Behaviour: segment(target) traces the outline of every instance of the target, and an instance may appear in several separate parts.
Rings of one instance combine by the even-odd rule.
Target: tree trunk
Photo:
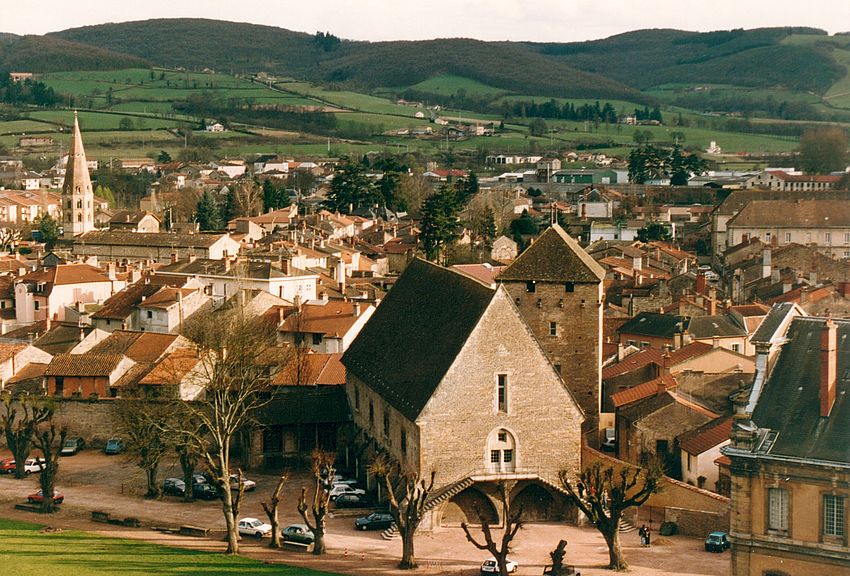
[[[314,531],[313,530],[314,536],[313,555],[322,555],[326,553],[325,539],[324,538],[325,534],[324,519],[316,521],[316,527]]]
[[[603,534],[609,550],[609,569],[620,571],[626,570],[628,566],[622,555],[621,551],[619,535],[619,527],[618,522],[611,522],[611,525],[606,525]]]
[[[399,564],[400,569],[416,569],[417,565],[414,554],[414,540],[415,528],[412,529],[408,528],[402,531],[399,525],[399,531],[401,532],[403,549],[402,550],[402,558]]]
[[[146,497],[151,498],[159,497],[160,492],[157,483],[157,467],[149,467],[145,470],[147,481],[147,492]],[[186,489],[191,490],[191,485],[187,485]]]
[[[190,502],[194,500],[193,490],[192,490],[194,482],[194,466],[182,456],[180,458],[181,467],[183,472],[183,478],[185,489],[183,499],[186,502]]]
[[[29,454],[29,447],[28,443],[23,443],[19,440],[14,451],[15,462],[16,466],[15,471],[15,479],[22,479],[26,477],[25,466],[25,462]]]
[[[498,554],[496,557],[497,563],[499,570],[500,576],[508,576],[509,574],[507,567],[506,560],[506,554]]]
[[[279,520],[278,507],[277,503],[273,503],[273,512],[269,516],[271,528],[271,541],[269,545],[272,548],[281,548],[280,537]]]
[[[232,495],[227,485],[222,495],[222,503],[226,524],[228,545],[225,554],[232,555],[237,555],[239,552],[239,541],[238,528],[234,517]]]

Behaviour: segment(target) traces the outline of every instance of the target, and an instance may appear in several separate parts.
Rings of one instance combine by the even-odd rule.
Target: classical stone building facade
[[[721,451],[730,458],[732,509],[731,524],[733,576],[850,576],[850,548],[848,544],[850,505],[850,406],[847,395],[850,382],[850,321],[798,316],[790,323],[782,349],[763,386],[755,385],[748,407],[741,401],[732,434],[732,443]]]
[[[354,421],[366,446],[361,466],[376,452],[387,451],[407,469],[426,476],[436,470],[435,490],[430,503],[431,522],[449,524],[466,519],[476,520],[475,508],[498,515],[493,498],[496,481],[513,481],[515,502],[525,503],[529,518],[554,519],[566,517],[572,510],[558,486],[558,473],[563,470],[576,474],[580,465],[580,431],[584,414],[516,309],[513,299],[502,286],[495,290],[468,277],[418,259],[412,263],[343,357],[347,372],[347,391]]]
[[[544,233],[499,275],[498,279],[513,299],[517,308],[549,359],[574,395],[586,415],[585,430],[596,430],[599,424],[601,378],[600,374],[601,358],[603,293],[602,284],[606,272],[556,223]]]

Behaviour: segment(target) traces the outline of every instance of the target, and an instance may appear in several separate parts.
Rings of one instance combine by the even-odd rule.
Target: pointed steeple
[[[64,236],[69,237],[77,236],[94,229],[93,216],[93,191],[77,115],[75,110],[73,132],[67,161],[65,177],[62,190],[63,202],[63,216]]]
[[[84,194],[91,189],[91,182],[88,170],[87,162],[76,110],[74,113],[74,124],[72,138],[69,151],[65,177],[63,185],[63,194]]]

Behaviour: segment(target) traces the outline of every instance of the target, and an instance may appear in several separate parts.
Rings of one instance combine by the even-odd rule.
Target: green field
[[[202,574],[206,576],[242,575],[309,576],[335,576],[331,573],[277,564],[267,564],[254,560],[238,557],[229,557],[219,554],[149,544],[138,541],[107,537],[72,530],[55,533],[42,533],[41,526],[28,523],[0,520],[0,558],[4,573],[19,576],[97,576],[118,574],[149,575],[179,575]]]

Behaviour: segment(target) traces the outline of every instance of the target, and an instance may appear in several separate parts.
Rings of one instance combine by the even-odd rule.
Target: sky
[[[147,0],[137,3],[123,0],[1,0],[0,31],[18,34],[39,34],[87,25],[159,18],[197,17],[262,24],[304,32],[327,31],[346,39],[368,41],[465,37],[486,40],[517,40],[562,42],[598,39],[628,31],[646,28],[672,28],[697,31],[784,26],[808,26],[824,29],[831,33],[850,31],[850,3],[845,0],[712,0],[317,0],[297,2],[286,0],[255,0],[239,3],[228,0]]]

